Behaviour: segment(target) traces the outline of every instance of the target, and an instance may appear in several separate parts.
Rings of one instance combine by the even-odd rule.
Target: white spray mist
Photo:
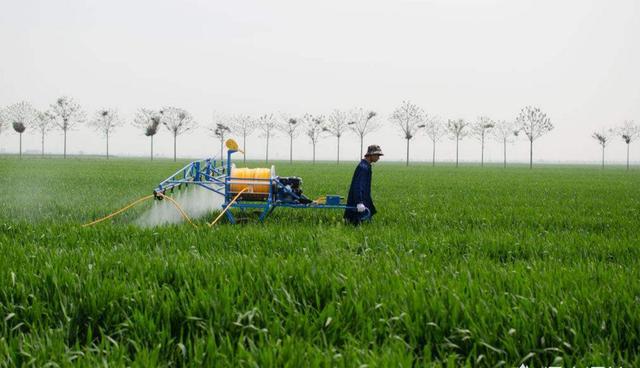
[[[202,217],[215,211],[221,211],[224,200],[224,196],[198,186],[190,186],[192,187],[179,191],[175,191],[174,194],[167,193],[167,195],[172,197],[179,204],[189,217],[193,219]],[[170,224],[175,224],[184,221],[181,215],[175,206],[171,201],[165,199],[160,201],[154,200],[153,207],[141,215],[141,216],[136,222],[137,225],[143,227],[152,227]]]

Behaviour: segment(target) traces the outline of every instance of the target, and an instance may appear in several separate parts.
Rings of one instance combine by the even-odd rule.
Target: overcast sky
[[[139,107],[179,106],[191,112],[202,127],[211,123],[212,112],[258,114],[269,112],[328,114],[334,109],[366,108],[378,112],[383,127],[365,141],[381,145],[388,160],[402,160],[405,147],[400,132],[388,123],[387,116],[404,100],[410,100],[436,116],[474,120],[482,114],[497,119],[514,119],[520,109],[528,104],[540,106],[551,118],[556,128],[534,144],[535,161],[597,161],[600,157],[599,145],[590,137],[594,130],[616,126],[629,119],[640,122],[640,0],[594,1],[447,0],[435,1],[211,1],[3,1],[0,17],[0,107],[24,100],[43,110],[60,95],[73,96],[91,116],[99,107],[116,107],[128,123]],[[146,155],[149,141],[138,130],[126,125],[113,135],[111,153],[126,155]],[[178,155],[185,157],[209,156],[217,152],[215,140],[199,130],[178,138]],[[83,126],[69,135],[69,150],[73,153],[103,153],[103,137]],[[413,141],[412,160],[430,160],[431,146],[423,135]],[[479,160],[479,143],[469,137],[461,143],[461,160]],[[0,134],[0,152],[17,152],[18,135],[11,130]],[[156,138],[156,153],[168,157],[173,153],[169,133],[163,130]],[[343,158],[357,160],[359,149],[355,135],[343,138]],[[319,144],[318,157],[326,160],[335,158],[335,139],[327,138]],[[621,139],[614,139],[606,154],[613,161],[624,161],[625,146]],[[311,147],[303,135],[293,143],[296,158],[311,158]],[[247,147],[250,158],[263,157],[264,140],[254,134]],[[455,144],[445,138],[437,148],[441,160],[454,160]],[[288,156],[287,140],[281,137],[275,141],[269,156],[282,159]],[[515,161],[528,159],[528,143],[519,141],[509,148]],[[47,138],[47,152],[61,153],[62,134],[53,131]],[[39,138],[33,130],[24,135],[24,150],[39,150]],[[492,141],[487,148],[487,160],[501,161],[502,147]],[[640,161],[640,144],[632,145],[632,161]]]

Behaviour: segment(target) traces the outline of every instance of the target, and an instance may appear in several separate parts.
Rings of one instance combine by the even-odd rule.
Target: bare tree
[[[317,143],[321,137],[323,132],[327,131],[324,125],[324,116],[314,116],[309,114],[305,114],[302,119],[303,126],[304,124],[305,133],[309,138],[312,144],[313,156],[313,164],[315,164],[316,158],[316,147]]]
[[[41,136],[41,156],[44,157],[45,147],[45,137],[46,133],[52,129],[55,123],[55,117],[49,110],[44,112],[38,112],[38,116],[34,123],[34,127],[40,132]]]
[[[533,142],[554,128],[549,117],[537,107],[527,106],[522,109],[517,118],[516,122],[518,129],[526,135],[530,142],[530,168],[532,168],[533,148]]]
[[[108,108],[97,110],[93,118],[88,124],[105,136],[106,140],[106,155],[107,161],[109,158],[109,138],[110,134],[114,131],[116,127],[120,126],[122,123],[119,118],[118,113],[116,109]]]
[[[38,111],[29,103],[23,101],[10,106],[6,110],[7,117],[13,128],[19,135],[19,155],[22,159],[22,135],[28,127],[30,127],[34,124],[38,117]]]
[[[459,164],[459,143],[462,139],[468,135],[467,126],[468,128],[469,123],[462,119],[449,119],[447,123],[447,130],[449,134],[451,139],[455,139],[456,143],[456,168]]]
[[[255,131],[256,127],[256,123],[254,119],[250,116],[246,115],[238,115],[233,118],[230,128],[230,130],[242,135],[243,140],[243,144],[242,149],[244,150],[243,161],[246,165],[247,148],[246,141],[247,136],[251,135]]]
[[[19,133],[19,157],[22,158],[22,135],[26,129],[26,125],[22,122],[18,122],[14,121],[12,124],[14,130],[18,133]]]
[[[348,125],[348,115],[346,112],[336,109],[330,114],[328,118],[328,122],[325,127],[325,131],[337,138],[337,163],[340,164],[340,139],[349,126]]]
[[[627,145],[626,166],[627,170],[629,170],[629,151],[630,143],[635,140],[636,137],[640,136],[640,126],[636,125],[633,121],[628,120],[624,122],[623,126],[618,129],[619,134]]]
[[[495,127],[495,123],[490,118],[485,116],[480,116],[475,124],[471,125],[471,134],[481,141],[481,167],[485,166],[484,165],[484,156],[485,138],[491,131]]]
[[[165,107],[160,111],[161,117],[161,123],[173,134],[174,148],[174,163],[177,158],[176,150],[177,152],[177,136],[178,136],[196,127],[196,123],[190,113],[181,108],[171,107]]]
[[[257,120],[257,128],[262,132],[262,136],[266,138],[266,145],[265,160],[267,164],[269,161],[269,143],[271,136],[273,136],[277,127],[277,122],[275,118],[274,120],[273,114],[265,114],[260,116]]]
[[[392,113],[389,120],[398,127],[403,135],[403,137],[406,141],[406,164],[408,167],[410,156],[409,154],[410,150],[410,141],[415,135],[420,128],[424,128],[425,114],[422,108],[408,101],[403,101],[400,107],[396,108]]]
[[[358,108],[353,110],[350,114],[350,120],[348,124],[349,128],[356,134],[360,137],[360,159],[363,155],[364,140],[365,136],[378,129],[379,125],[377,121],[373,120],[377,115],[377,113],[373,111],[367,111],[361,108]]]
[[[285,116],[283,116],[282,119],[283,120],[279,127],[281,131],[282,131],[288,135],[290,139],[290,163],[292,163],[293,145],[293,141],[294,137],[297,137],[299,133],[298,129],[301,125],[297,119]]]
[[[509,121],[501,120],[496,123],[494,128],[492,131],[494,138],[503,144],[503,167],[506,168],[507,166],[507,143],[513,142],[514,138],[518,136],[519,132],[516,127],[514,123]]]
[[[63,157],[66,158],[67,144],[67,132],[85,121],[86,116],[80,105],[71,98],[66,96],[62,96],[56,100],[56,102],[50,106],[50,110],[55,117],[55,124],[63,131],[64,139]]]
[[[133,125],[139,128],[143,129],[145,136],[150,137],[150,160],[153,161],[154,154],[153,151],[153,140],[158,131],[162,116],[159,111],[154,110],[150,109],[140,108],[137,113],[134,119]]]
[[[231,128],[226,122],[228,119],[222,115],[214,113],[213,116],[213,125],[206,128],[210,133],[210,134],[218,139],[220,143],[220,159],[224,161],[224,144],[225,140],[231,132]]]
[[[610,139],[610,137],[612,133],[613,132],[609,129],[610,130],[605,130],[594,132],[591,137],[598,141],[599,144],[602,148],[602,164],[601,168],[604,169],[605,161],[605,148]]]
[[[437,117],[428,117],[425,122],[425,134],[428,136],[432,143],[432,166],[435,166],[436,147],[436,143],[446,134],[445,128],[441,120]]]

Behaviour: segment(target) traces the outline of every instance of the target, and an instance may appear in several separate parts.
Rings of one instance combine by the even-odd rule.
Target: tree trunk
[[[242,147],[244,152],[243,155],[243,163],[246,167],[246,134],[243,134],[243,147]]]
[[[43,159],[44,155],[44,150],[45,134],[43,130],[41,138],[41,156]]]
[[[532,169],[532,165],[533,149],[533,140],[530,140],[530,169]]]
[[[436,141],[434,140],[432,140],[433,145],[432,154],[432,167],[435,167],[435,161],[436,145]]]
[[[22,159],[22,133],[19,133],[19,158]]]
[[[337,163],[339,166],[340,160],[340,136],[337,136]]]
[[[178,133],[174,132],[174,162],[176,162],[177,157],[176,153],[177,145],[176,143],[177,139],[177,134]]]
[[[363,157],[363,140],[364,138],[362,134],[360,136],[360,159],[364,158]]]
[[[220,142],[220,156],[221,160],[223,159],[224,151],[223,145],[224,139],[225,138],[221,137]]]
[[[503,166],[505,169],[507,165],[507,160],[506,158],[507,154],[506,150],[507,140],[506,138],[503,138],[503,157],[504,161]]]
[[[601,168],[604,169],[605,163],[605,147],[603,144],[602,149],[602,164]]]
[[[405,139],[407,140],[406,151],[406,166],[409,166],[409,149],[410,139]]]
[[[313,161],[312,161],[315,166],[316,150],[316,144],[317,143],[313,142]]]
[[[67,129],[64,129],[63,132],[64,139],[63,148],[63,158],[66,159],[66,155],[67,141]]]
[[[627,143],[627,162],[626,169],[629,170],[629,143]]]
[[[292,164],[292,150],[293,138],[293,134],[291,134],[290,137],[290,164]]]
[[[109,134],[107,131],[106,136],[106,157],[108,161],[109,158]]]
[[[151,135],[150,138],[151,143],[150,146],[150,160],[153,161],[153,135]]]
[[[265,160],[268,165],[269,160],[268,162],[269,144],[269,133],[267,133],[266,138],[266,153]]]
[[[481,167],[485,166],[484,165],[484,134],[483,132],[481,139]]]
[[[459,157],[459,137],[456,137],[456,168],[458,167]]]

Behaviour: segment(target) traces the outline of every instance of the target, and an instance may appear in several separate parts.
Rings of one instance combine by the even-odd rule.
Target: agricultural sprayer
[[[193,161],[160,183],[153,191],[152,195],[144,197],[120,210],[106,217],[87,224],[89,226],[109,218],[148,198],[154,198],[158,200],[168,199],[173,203],[185,218],[191,222],[186,214],[169,194],[184,187],[197,186],[223,197],[222,211],[219,215],[210,225],[215,224],[224,214],[232,224],[238,223],[231,209],[245,210],[258,210],[260,214],[259,218],[261,222],[278,207],[302,209],[342,209],[353,208],[341,203],[340,195],[328,195],[312,200],[302,193],[302,178],[295,176],[284,177],[276,175],[274,167],[268,168],[237,168],[232,162],[232,154],[237,153],[244,153],[233,139],[226,140],[227,154],[226,162],[215,158]],[[367,210],[362,215],[362,220],[368,220],[371,213]]]

